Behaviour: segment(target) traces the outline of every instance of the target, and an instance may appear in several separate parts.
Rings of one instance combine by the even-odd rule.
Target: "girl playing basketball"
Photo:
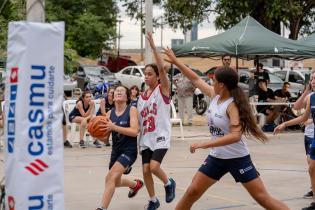
[[[177,59],[172,50],[168,48],[164,51],[171,63],[175,64],[188,79],[190,79],[194,86],[200,89],[204,94],[208,95],[211,99],[210,105],[208,111],[208,120],[209,130],[211,134],[211,140],[209,141],[191,144],[190,151],[192,153],[199,149],[206,149],[211,148],[210,154],[195,175],[190,185],[181,199],[176,206],[176,210],[189,210],[196,201],[202,196],[204,192],[228,172],[233,176],[236,182],[240,182],[255,200],[263,207],[270,210],[289,210],[286,205],[270,196],[266,190],[251,160],[247,146],[242,135],[251,135],[264,142],[267,138],[262,131],[258,128],[251,111],[250,107],[242,89],[238,87],[238,76],[237,72],[229,67],[223,67],[216,70],[213,80],[213,86],[210,86],[195,73]]]
[[[139,114],[140,131],[139,140],[141,155],[142,155],[143,173],[144,180],[150,199],[146,209],[149,210],[155,210],[161,205],[155,194],[154,185],[152,174],[153,174],[161,180],[165,186],[166,198],[167,203],[171,202],[175,196],[175,182],[172,178],[168,178],[164,170],[160,167],[163,159],[167,151],[170,147],[171,123],[170,122],[170,101],[169,97],[170,93],[170,86],[167,74],[164,68],[162,59],[157,52],[151,33],[148,33],[147,37],[154,55],[157,65],[153,64],[149,64],[145,66],[144,74],[145,76],[145,82],[148,88],[139,98],[137,107]]]
[[[139,130],[139,126],[137,109],[129,104],[129,90],[123,86],[119,86],[115,88],[114,95],[114,101],[115,105],[107,114],[110,122],[101,129],[105,131],[112,131],[112,142],[113,140],[112,150],[108,173],[105,180],[105,189],[102,200],[102,207],[96,210],[107,210],[113,195],[116,187],[129,187],[130,189],[128,196],[129,198],[134,197],[143,186],[143,182],[137,179],[133,181],[122,178],[123,173],[129,168],[130,168],[137,158],[137,137]]]

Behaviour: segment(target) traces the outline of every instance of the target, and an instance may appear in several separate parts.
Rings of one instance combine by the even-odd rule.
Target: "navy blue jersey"
[[[136,107],[137,109],[137,105],[139,97],[137,97],[136,100],[132,100],[130,101],[130,105]]]
[[[73,110],[71,112],[70,111],[69,118],[73,118],[77,116],[81,116],[81,113],[80,113],[78,108],[75,106]],[[82,103],[84,112],[87,112],[89,108],[89,104],[87,107],[84,107],[84,103],[82,99],[80,99],[75,103],[77,104],[80,100]]]
[[[133,137],[124,135],[113,131],[112,133],[113,149],[113,150],[118,151],[126,150],[131,151],[136,151],[137,149],[137,137]],[[119,116],[116,115],[115,111],[115,107],[111,109],[110,119],[112,122],[121,127],[125,127],[126,128],[130,127],[130,110],[131,106],[129,105],[128,104],[123,114]]]

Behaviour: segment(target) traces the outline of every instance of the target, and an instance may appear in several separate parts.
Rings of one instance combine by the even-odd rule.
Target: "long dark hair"
[[[245,134],[243,135],[248,136],[250,135],[255,137],[262,142],[268,141],[267,137],[257,125],[257,123],[252,113],[251,107],[250,106],[248,100],[243,91],[238,85],[238,75],[236,71],[230,67],[224,66],[225,67],[218,68],[215,72],[215,77],[217,81],[224,84],[232,96],[237,107],[239,112],[241,131]]]
[[[76,101],[76,103],[80,101],[82,101],[82,104],[84,102],[84,98],[87,94],[91,94],[92,95],[91,91],[87,90],[85,90],[82,94],[80,98]]]

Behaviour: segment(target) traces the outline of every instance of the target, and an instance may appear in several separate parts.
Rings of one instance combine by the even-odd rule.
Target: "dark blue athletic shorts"
[[[249,155],[242,157],[238,158],[226,159],[221,159],[213,157],[209,155],[206,159],[203,164],[198,170],[207,176],[215,180],[220,180],[225,174],[229,172],[234,178],[236,182],[246,183],[258,177],[259,175],[254,165],[253,164]]]
[[[311,146],[313,141],[313,138],[307,137],[309,136],[304,136],[304,143],[306,155],[310,155]]]
[[[126,168],[132,166],[135,161],[136,161],[137,157],[137,151],[112,151],[111,156],[109,167],[110,170],[113,165],[117,161],[123,165],[125,169]]]
[[[315,141],[313,140],[311,144],[310,152],[309,153],[310,155],[310,159],[315,160]]]

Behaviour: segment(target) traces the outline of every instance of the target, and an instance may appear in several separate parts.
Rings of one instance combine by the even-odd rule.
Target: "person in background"
[[[229,67],[231,63],[231,56],[229,54],[225,54],[221,57],[222,61],[222,65],[225,66]]]
[[[284,82],[283,85],[282,89],[279,89],[274,92],[275,96],[284,100],[285,101],[291,101],[291,93],[289,92],[290,84],[289,82]]]
[[[263,64],[261,63],[260,62],[257,66],[256,72],[254,73],[254,77],[256,81],[257,89],[258,87],[258,82],[261,80],[266,80],[268,85],[270,82],[270,80],[269,73],[263,69]]]
[[[181,73],[179,73],[173,77],[174,79],[174,83],[176,87],[178,103],[178,107],[179,115],[184,125],[188,125],[191,126],[192,124],[192,120],[193,114],[192,116],[193,104],[193,98],[195,89],[196,89],[187,77]],[[188,119],[188,123],[185,123],[185,115],[187,112]]]
[[[137,85],[135,85],[131,87],[130,90],[130,100],[131,98],[130,104],[135,107],[137,107],[137,105],[139,97],[140,91]]]
[[[107,95],[106,97],[101,99],[100,103],[100,107],[96,114],[96,116],[106,116],[107,112],[111,110],[114,106],[114,98],[113,100],[114,93],[114,89],[113,87],[109,87],[108,90]],[[110,136],[109,135],[107,139],[102,139],[102,140],[107,147],[111,146],[109,142],[109,140]]]
[[[90,91],[85,91],[82,95],[78,101],[77,99],[76,105],[69,115],[69,121],[72,123],[76,123],[80,125],[80,139],[79,146],[82,148],[87,148],[83,139],[87,124],[92,117],[93,117],[94,111],[94,102],[92,99],[92,95]],[[102,147],[101,146],[100,141],[96,140],[92,143],[98,148]]]
[[[307,163],[309,166],[310,162],[310,158],[311,146],[314,139],[314,124],[310,115],[308,120],[304,122],[305,127],[304,134],[304,142],[306,157]],[[307,100],[309,97],[313,92],[311,84],[308,85],[307,84],[303,93],[294,104],[293,108],[296,110],[306,109]],[[305,198],[312,198],[313,196],[313,191],[312,189],[302,196]],[[315,73],[313,73],[311,77],[310,81],[312,81],[312,79],[315,75]]]

